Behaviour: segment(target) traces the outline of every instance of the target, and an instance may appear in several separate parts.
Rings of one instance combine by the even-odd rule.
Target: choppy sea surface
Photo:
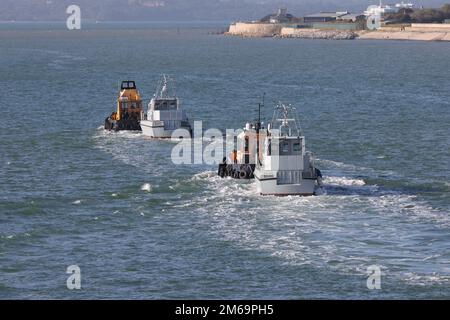
[[[222,23],[140,24],[101,24],[84,26],[81,31],[66,31],[63,24],[15,24],[0,24],[0,108],[0,298],[51,299],[95,298],[156,299],[162,298],[345,299],[407,299],[450,298],[450,42],[340,41],[235,38],[214,34],[226,26]],[[174,165],[169,158],[176,143],[150,140],[135,132],[109,133],[102,129],[104,119],[115,107],[118,80],[135,80],[147,104],[162,73],[170,74],[176,79],[178,95],[192,120],[203,120],[203,128],[241,128],[247,120],[254,120],[262,94],[267,93],[263,117],[269,119],[275,102],[293,103],[298,109],[308,149],[314,152],[325,180],[325,194],[314,197],[262,197],[256,194],[254,183],[217,178],[215,165]],[[82,290],[66,289],[66,267],[77,264],[81,270]],[[373,265],[382,267],[381,290],[367,289],[367,267]]]

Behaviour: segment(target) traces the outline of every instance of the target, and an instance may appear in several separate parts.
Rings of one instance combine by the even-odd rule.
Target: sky
[[[69,4],[76,4],[80,6],[83,18],[88,20],[109,21],[132,21],[136,20],[143,21],[220,21],[253,20],[259,19],[269,13],[275,12],[278,7],[283,6],[287,7],[289,12],[298,17],[321,11],[348,11],[360,13],[370,4],[376,4],[380,0],[249,0],[0,0],[0,21],[63,21],[67,18],[66,9]],[[429,7],[439,7],[446,3],[450,3],[450,0],[421,0],[414,3],[420,6]],[[395,0],[386,2],[395,3]]]

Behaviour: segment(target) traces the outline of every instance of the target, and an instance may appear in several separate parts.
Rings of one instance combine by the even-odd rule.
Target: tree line
[[[440,8],[436,9],[432,8],[416,9],[417,10],[409,9],[400,9],[398,13],[388,15],[385,19],[387,20],[404,23],[441,23],[450,18],[450,4],[446,4]]]

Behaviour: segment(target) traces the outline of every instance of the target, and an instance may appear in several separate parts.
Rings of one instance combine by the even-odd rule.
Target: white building
[[[401,3],[398,3],[394,5],[383,5],[381,0],[379,5],[370,5],[364,13],[365,16],[381,16],[389,14],[397,13],[399,10],[404,9],[411,9],[415,7],[416,6],[412,3],[406,3],[402,1]]]
[[[406,3],[405,3],[402,1],[401,3],[397,3],[395,6],[396,8],[403,9],[411,9],[415,7],[415,4],[411,3],[412,2]]]
[[[387,14],[396,13],[398,12],[399,8],[394,7],[396,6],[386,5],[382,5],[380,1],[380,5],[370,5],[364,13],[365,16],[382,16]]]
[[[285,8],[279,8],[277,14],[270,16],[270,18],[269,22],[273,24],[281,23],[286,22],[288,21],[290,17],[289,16],[287,13],[287,9]]]

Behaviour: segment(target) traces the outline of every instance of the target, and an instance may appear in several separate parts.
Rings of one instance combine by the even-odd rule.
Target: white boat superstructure
[[[169,77],[164,75],[162,80],[159,84],[156,93],[148,105],[147,113],[140,122],[141,127],[144,135],[153,138],[171,138],[175,130],[180,129],[185,129],[183,130],[178,130],[176,138],[191,138],[191,127],[186,112],[180,108],[180,101],[177,97],[174,91],[174,87]]]
[[[321,185],[321,174],[319,170],[315,168],[313,154],[306,151],[305,144],[305,137],[302,135],[300,126],[293,107],[289,105],[279,104],[275,109],[274,116],[271,123],[267,127],[261,154],[262,154],[260,161],[257,161],[254,173],[257,185],[257,191],[263,195],[275,195],[279,196],[292,195],[314,195],[317,187]],[[294,114],[294,118],[290,117]]]

